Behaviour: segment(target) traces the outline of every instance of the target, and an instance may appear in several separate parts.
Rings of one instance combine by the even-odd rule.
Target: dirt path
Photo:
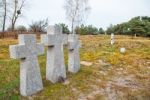
[[[141,84],[141,80],[136,78],[138,77],[134,74],[130,74],[123,68],[115,68],[108,63],[105,62],[101,60],[99,60],[95,65],[96,67],[99,63],[99,65],[107,67],[107,69],[99,71],[100,75],[103,75],[104,77],[108,77],[108,75],[109,71],[113,70],[114,73],[109,80],[105,81],[100,80],[97,76],[97,79],[93,80],[95,83],[96,84],[91,84],[90,88],[90,92],[86,93],[82,93],[78,91],[78,94],[80,94],[78,98],[78,100],[134,100],[132,99],[139,100],[150,100],[150,96],[149,94],[145,94],[145,91],[149,92],[150,88],[147,88],[149,84],[150,86],[150,80],[148,76],[147,79],[147,87],[145,84]],[[99,86],[99,84],[103,84],[103,86]],[[76,89],[75,93],[77,91]],[[141,95],[136,95],[139,94]],[[137,96],[134,96],[135,95]],[[148,96],[145,96],[146,95]]]

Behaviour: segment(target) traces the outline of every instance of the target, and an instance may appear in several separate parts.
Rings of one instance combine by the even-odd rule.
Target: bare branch
[[[27,2],[27,0],[14,0],[14,9],[13,14],[11,19],[12,23],[12,30],[14,30],[17,19],[21,16],[19,15],[23,13],[22,12],[23,8],[24,10],[25,2]]]
[[[64,9],[65,7],[67,19],[71,22],[72,26],[71,24],[72,30],[73,35],[74,34],[74,30],[78,25],[79,27],[79,24],[83,21],[83,17],[84,19],[87,11],[88,12],[90,9],[90,7],[88,5],[88,0],[65,0],[65,4]]]

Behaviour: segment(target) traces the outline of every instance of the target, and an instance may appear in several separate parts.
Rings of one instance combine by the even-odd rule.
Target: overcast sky
[[[89,3],[90,7],[91,5],[91,10],[89,15],[85,22],[85,24],[91,24],[97,27],[101,27],[105,28],[109,26],[111,24],[116,24],[127,21],[133,17],[138,16],[150,16],[150,0],[90,0]],[[35,21],[48,18],[49,20],[49,24],[53,25],[53,24],[62,22],[68,24],[69,26],[69,23],[66,18],[65,13],[65,11],[63,7],[64,5],[64,0],[30,0],[29,6],[26,11],[25,14],[25,16],[20,20],[18,24],[28,25],[32,22],[30,21]]]

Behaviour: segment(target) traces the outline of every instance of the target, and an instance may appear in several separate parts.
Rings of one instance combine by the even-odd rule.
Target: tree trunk
[[[74,26],[73,21],[72,19],[72,23],[71,30],[72,32],[70,33],[74,34]]]
[[[12,23],[11,30],[14,31],[15,25],[16,16],[17,12],[18,0],[15,0],[14,3],[15,3],[14,8],[13,16],[12,19]]]
[[[4,32],[5,30],[5,26],[7,13],[7,7],[6,0],[3,0],[4,7],[4,11],[3,22],[3,27],[2,31]]]
[[[11,30],[14,31],[15,27],[14,23],[12,23]]]

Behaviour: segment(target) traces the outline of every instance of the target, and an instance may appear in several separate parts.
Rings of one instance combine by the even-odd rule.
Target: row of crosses
[[[29,96],[34,94],[43,89],[43,85],[41,76],[40,69],[38,61],[38,55],[44,54],[44,44],[47,48],[47,52],[46,71],[46,79],[54,83],[58,82],[61,79],[66,79],[66,70],[64,60],[64,55],[63,46],[66,45],[68,46],[68,52],[69,50],[68,59],[68,71],[73,73],[77,73],[79,71],[80,67],[80,61],[79,52],[80,44],[78,40],[78,36],[73,34],[68,35],[66,34],[62,34],[62,29],[60,26],[54,25],[56,26],[49,26],[47,30],[47,34],[45,34],[41,35],[41,42],[43,43],[36,43],[36,35],[32,34],[23,34],[19,35],[18,40],[19,38],[19,45],[12,45],[9,47],[10,53],[10,57],[14,59],[20,59],[20,91],[21,95],[25,96]]]

